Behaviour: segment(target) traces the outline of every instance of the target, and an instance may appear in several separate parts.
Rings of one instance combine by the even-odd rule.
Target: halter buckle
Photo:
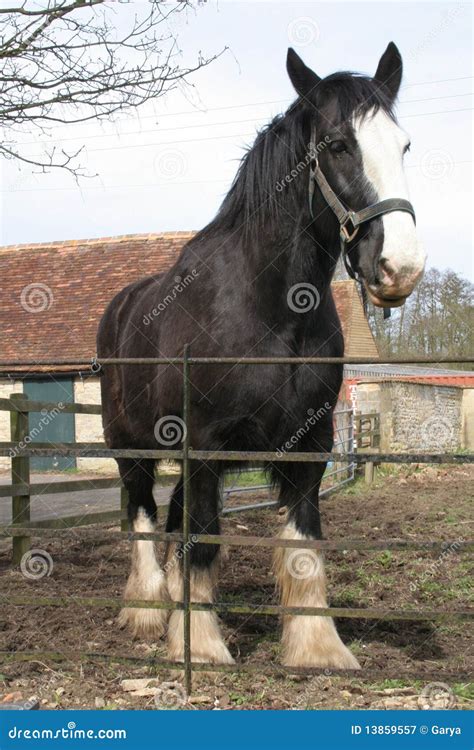
[[[349,211],[340,226],[340,235],[343,242],[347,243],[353,240],[357,234],[359,230],[359,226],[354,222],[355,216],[354,211]],[[352,224],[352,231],[349,230],[347,226],[349,222]]]

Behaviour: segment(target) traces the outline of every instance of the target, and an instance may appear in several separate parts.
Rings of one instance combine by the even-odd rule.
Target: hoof
[[[152,638],[156,640],[165,634],[169,613],[168,609],[148,609],[141,607],[124,607],[119,614],[118,623],[120,627],[128,627],[135,638]],[[146,578],[132,572],[128,580],[124,593],[124,600],[141,600],[153,602],[169,602],[170,598],[165,577],[161,570],[152,570]]]
[[[118,618],[118,625],[122,628],[128,628],[135,639],[148,639],[155,640],[163,637],[166,631],[168,616],[168,610],[136,608],[126,608],[121,609]]]
[[[294,653],[290,655],[285,655],[282,661],[284,666],[293,667],[322,668],[332,670],[357,670],[361,669],[360,665],[358,661],[348,648],[343,645],[337,652],[327,653]]]
[[[282,662],[285,666],[321,668],[345,670],[359,670],[360,666],[356,658],[342,642],[331,618],[322,617],[296,616],[288,619],[284,626],[282,645],[283,645],[283,657]]]
[[[227,648],[221,636],[217,617],[213,612],[191,612],[191,660],[195,663],[226,664],[234,664],[235,662]],[[182,611],[173,611],[170,618],[168,632],[168,652],[170,660],[178,662],[184,662],[184,640],[183,635],[184,623],[184,616]]]

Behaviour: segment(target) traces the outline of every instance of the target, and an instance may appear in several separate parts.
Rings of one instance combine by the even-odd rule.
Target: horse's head
[[[344,212],[350,211],[363,222],[355,226],[348,219],[344,234],[344,247],[350,266],[363,280],[371,300],[376,306],[391,307],[402,305],[423,274],[425,255],[417,238],[404,171],[403,158],[410,145],[408,136],[398,125],[393,113],[393,106],[399,90],[402,74],[402,61],[397,47],[391,42],[382,57],[373,78],[347,73],[337,73],[322,79],[309,69],[292,49],[288,50],[287,68],[291,80],[307,113],[307,120],[317,154],[312,163],[315,186],[313,213],[315,221],[329,222],[332,232],[338,231],[337,218],[342,226]],[[381,213],[366,219],[361,211],[380,202]]]

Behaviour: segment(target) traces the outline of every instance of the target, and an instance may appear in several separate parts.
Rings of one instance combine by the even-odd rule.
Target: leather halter
[[[341,249],[345,266],[348,273],[352,278],[361,282],[351,264],[347,246],[356,236],[361,224],[384,214],[395,211],[403,211],[411,214],[416,224],[416,218],[414,208],[408,200],[397,198],[384,199],[357,212],[347,208],[343,204],[330,186],[319,166],[317,155],[316,135],[313,129],[309,146],[309,153],[314,156],[310,164],[309,181],[309,206],[311,217],[315,219],[313,207],[315,190],[317,185],[328,205],[339,220]]]

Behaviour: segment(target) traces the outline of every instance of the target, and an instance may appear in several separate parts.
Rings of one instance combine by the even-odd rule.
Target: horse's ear
[[[294,49],[290,47],[287,54],[287,71],[290,79],[296,91],[300,96],[304,97],[308,96],[321,80],[311,69],[306,66]]]
[[[383,84],[393,102],[396,98],[399,90],[402,77],[403,67],[401,55],[396,45],[391,41],[387,47],[380,60],[374,78],[377,82]]]

